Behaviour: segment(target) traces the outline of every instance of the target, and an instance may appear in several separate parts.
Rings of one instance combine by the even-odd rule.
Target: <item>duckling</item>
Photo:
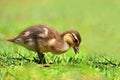
[[[79,46],[81,42],[81,38],[79,33],[77,31],[71,30],[61,33],[60,33],[54,29],[48,26],[44,25],[35,25],[33,26],[32,26],[26,29],[20,33],[17,37],[10,39],[7,40],[14,43],[15,43],[24,47],[30,50],[37,52],[38,56],[40,60],[39,63],[41,64],[45,64],[46,62],[45,58],[43,53],[51,52],[51,53],[59,55],[58,54],[66,53],[65,52],[71,47],[73,47],[75,53],[79,53]]]

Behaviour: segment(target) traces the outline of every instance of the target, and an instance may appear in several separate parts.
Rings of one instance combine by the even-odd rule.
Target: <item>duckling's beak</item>
[[[79,54],[79,47],[78,46],[74,46],[73,48],[75,53]]]

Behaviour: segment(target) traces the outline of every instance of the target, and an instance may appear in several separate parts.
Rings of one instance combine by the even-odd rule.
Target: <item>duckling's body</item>
[[[42,53],[47,52],[52,52],[54,54],[61,54],[67,51],[70,47],[74,47],[75,45],[70,35],[72,33],[73,33],[73,37],[76,33],[78,36],[78,37],[75,36],[79,41],[80,42],[76,43],[76,45],[78,48],[81,41],[81,39],[79,33],[75,31],[68,31],[62,34],[58,32],[54,29],[44,25],[34,25],[36,26],[32,26],[28,28],[19,34],[19,36],[17,36],[17,37],[13,39],[9,39],[9,41],[13,42],[25,47],[26,48],[33,51],[37,52],[40,59],[40,63],[46,63],[44,56],[44,54]],[[77,47],[76,50],[77,52]]]

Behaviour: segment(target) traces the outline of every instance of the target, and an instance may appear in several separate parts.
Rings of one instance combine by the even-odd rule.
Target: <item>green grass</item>
[[[0,76],[1,80],[46,80],[50,79],[55,80],[88,80],[86,79],[95,80],[106,80],[119,79],[120,73],[120,61],[119,57],[116,57],[116,58],[112,56],[94,53],[95,54],[86,54],[86,52],[82,51],[81,50],[81,54],[77,55],[73,54],[73,52],[71,48],[66,54],[63,54],[58,56],[50,54],[52,53],[47,53],[45,54],[46,56],[47,63],[54,61],[56,63],[49,66],[51,67],[44,67],[44,65],[40,65],[35,62],[35,59],[38,59],[37,54],[24,48],[13,44],[5,41],[0,42],[0,43],[2,47],[0,49]]]
[[[61,0],[33,0],[35,1],[13,0],[9,1],[5,0],[1,0],[0,3],[0,80],[120,80],[120,58],[119,60],[120,54],[119,56],[120,50],[119,51],[120,46],[119,43],[120,39],[119,35],[120,33],[120,26],[119,22],[120,20],[120,14],[119,16],[120,10],[119,11],[120,4],[119,6],[120,1],[118,0],[99,0],[101,1],[95,0],[76,0],[72,1],[72,0],[67,1]],[[48,63],[53,61],[57,64],[54,64],[49,67],[41,67],[44,65],[38,65],[35,61],[35,59],[38,59],[37,54],[22,47],[8,42],[7,43],[6,39],[13,37],[20,33],[23,30],[28,27],[32,25],[36,25],[37,24],[45,24],[51,26],[60,32],[63,32],[69,29],[74,29],[80,32],[82,39],[82,43],[80,47],[81,52],[77,55],[76,56],[71,48],[67,53],[57,56],[50,53],[45,54],[46,59]]]

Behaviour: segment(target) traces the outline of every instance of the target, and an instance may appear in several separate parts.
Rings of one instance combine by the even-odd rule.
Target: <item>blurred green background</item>
[[[120,1],[118,0],[68,0],[70,1],[66,0],[9,0],[11,1],[5,0],[0,0],[0,39],[3,40],[7,38],[16,36],[18,33],[27,27],[38,24],[43,24],[51,26],[60,32],[63,32],[70,29],[78,30],[80,32],[82,39],[81,51],[82,50],[91,53],[97,52],[99,53],[103,53],[114,54],[119,55],[120,49],[120,45],[119,43],[120,39],[119,34],[120,36]]]

